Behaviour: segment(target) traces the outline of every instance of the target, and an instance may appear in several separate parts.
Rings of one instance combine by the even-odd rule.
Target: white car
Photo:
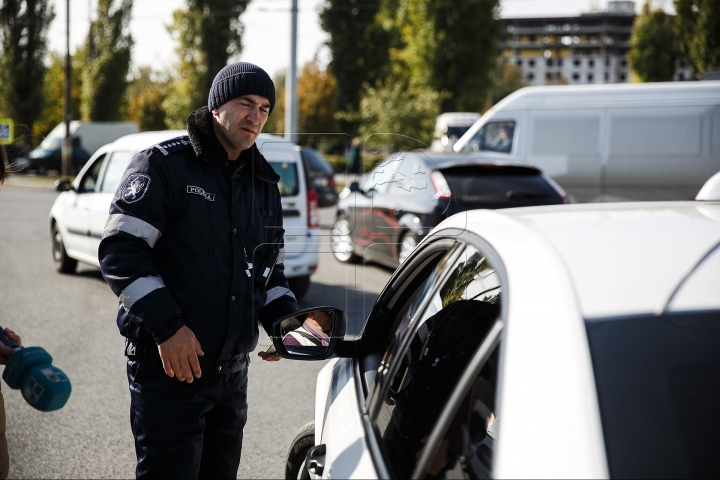
[[[359,339],[343,340],[346,316],[336,308],[327,346],[301,347],[283,345],[287,321],[276,324],[273,345],[284,357],[305,360],[333,358],[317,376],[315,419],[298,432],[287,457],[287,478],[505,478],[718,477],[720,471],[720,198],[707,192],[712,201],[565,205],[498,210],[477,210],[455,215],[439,224],[392,276],[376,302]]]
[[[187,134],[184,130],[147,132],[128,135],[100,148],[84,166],[72,184],[65,182],[58,184],[57,189],[62,192],[56,200],[50,212],[53,258],[57,270],[64,273],[74,273],[78,261],[99,267],[98,249],[104,227],[108,216],[110,204],[129,162],[136,153],[171,138]],[[310,276],[318,268],[319,220],[317,193],[308,187],[309,182],[305,167],[297,147],[279,137],[261,134],[256,141],[257,146],[280,177],[279,187],[282,201],[286,252],[285,273],[297,298],[301,298],[310,286]]]

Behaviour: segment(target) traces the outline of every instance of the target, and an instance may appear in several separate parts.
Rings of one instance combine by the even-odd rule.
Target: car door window
[[[422,168],[420,164],[415,160],[411,158],[406,158],[400,165],[394,176],[394,180],[391,184],[390,193],[394,195],[403,195],[416,194],[418,191],[427,192],[428,186],[426,179],[426,169]]]
[[[80,183],[78,193],[82,193],[95,192],[98,184],[98,180],[99,176],[103,163],[105,159],[105,154],[96,159],[92,166],[87,170]]]
[[[502,153],[511,153],[516,122],[514,121],[497,121],[485,124],[472,138],[465,148],[465,150],[476,151],[486,151]]]
[[[109,159],[108,164],[105,169],[101,189],[100,191],[104,193],[115,193],[126,170],[133,156],[132,152],[126,151],[113,152]]]
[[[497,273],[481,252],[467,244],[456,253],[446,257],[450,262],[433,272],[422,287],[418,291],[394,332],[379,371],[376,383],[377,406],[371,413],[371,420],[389,468],[399,477],[410,477],[420,452],[445,404],[470,360],[499,315],[501,287]]]
[[[497,436],[496,405],[498,378],[499,347],[495,346],[489,358],[480,368],[480,373],[465,385],[458,385],[457,389],[468,390],[460,404],[455,410],[449,422],[440,426],[444,431],[439,441],[436,445],[423,472],[427,478],[439,479],[477,479],[492,478],[493,460]]]
[[[400,155],[390,157],[379,163],[367,176],[362,186],[362,190],[365,192],[371,192],[384,193],[392,182],[394,181],[394,173],[402,162],[405,156]]]

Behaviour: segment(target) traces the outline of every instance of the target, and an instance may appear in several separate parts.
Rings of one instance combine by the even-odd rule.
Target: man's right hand
[[[171,377],[175,376],[178,380],[192,383],[195,377],[200,379],[201,371],[198,356],[203,356],[204,354],[199,343],[194,334],[187,326],[183,326],[170,338],[159,345],[158,348],[166,374]]]

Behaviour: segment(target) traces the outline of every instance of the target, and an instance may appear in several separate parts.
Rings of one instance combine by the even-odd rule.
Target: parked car
[[[71,167],[76,171],[80,170],[98,148],[119,138],[139,131],[137,124],[130,122],[88,122],[72,121],[70,125],[71,139],[73,146],[73,154],[71,160]],[[50,170],[61,170],[62,148],[65,135],[65,123],[60,123],[47,135],[39,147],[29,152],[26,157],[17,159],[17,166],[24,171],[35,170],[40,175],[45,175]]]
[[[339,196],[336,190],[336,184],[334,176],[334,170],[317,150],[306,147],[301,147],[300,150],[302,156],[308,169],[312,184],[318,195],[319,206],[322,208],[334,205],[338,202]]]
[[[478,151],[488,159],[498,159],[536,166],[563,187],[574,202],[588,202],[630,200],[685,200],[693,198],[705,181],[720,168],[720,81],[607,85],[540,86],[523,88],[505,98],[483,115],[453,147],[456,152]]]
[[[100,148],[87,163],[71,185],[68,181],[59,183],[58,190],[63,192],[57,198],[50,212],[50,223],[53,257],[56,269],[64,273],[74,272],[78,261],[99,267],[98,249],[111,202],[129,162],[137,152],[174,137],[186,135],[186,131],[173,131],[147,132],[128,135]],[[281,178],[279,184],[283,210],[283,223],[285,231],[285,270],[290,286],[297,298],[301,298],[311,285],[310,276],[316,271],[319,258],[319,217],[316,193],[310,188],[303,161],[293,144],[274,136],[261,134],[256,141],[258,147],[276,172]]]
[[[394,155],[379,163],[365,178],[362,184],[351,183],[338,204],[336,218],[331,235],[332,250],[336,258],[343,262],[355,262],[365,258],[394,268],[405,259],[429,230],[455,213],[478,208],[503,208],[523,206],[561,204],[565,199],[564,191],[535,167],[505,162],[488,162],[476,155],[411,152],[402,152]]]
[[[374,306],[359,338],[344,339],[347,318],[343,310],[332,305],[315,308],[333,314],[326,345],[311,347],[292,346],[286,339],[288,321],[280,318],[273,328],[273,346],[286,358],[309,360],[333,358],[318,374],[314,419],[298,432],[287,455],[287,478],[579,478],[718,477],[720,468],[716,451],[720,441],[720,348],[720,175],[713,192],[705,191],[705,201],[591,204],[472,211],[455,215],[434,229],[391,277]]]

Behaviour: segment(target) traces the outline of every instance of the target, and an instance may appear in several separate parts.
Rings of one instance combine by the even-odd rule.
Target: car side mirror
[[[59,192],[64,192],[72,190],[74,190],[74,188],[69,180],[57,180],[55,183],[55,190]]]
[[[341,308],[330,306],[321,306],[300,310],[275,321],[272,327],[272,339],[276,352],[285,358],[300,360],[323,360],[333,357],[336,344],[344,338],[348,322],[346,313]]]
[[[348,187],[351,193],[352,192],[361,192],[361,190],[360,186],[358,182],[354,181],[355,182],[351,182]]]

